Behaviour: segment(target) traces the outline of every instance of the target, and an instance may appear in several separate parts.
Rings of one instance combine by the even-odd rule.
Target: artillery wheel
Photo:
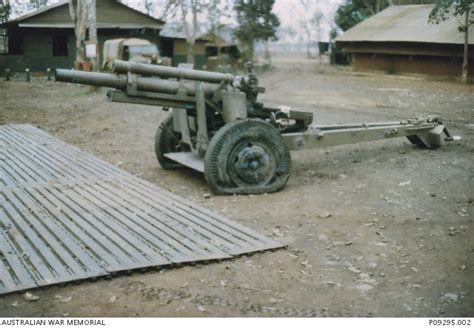
[[[173,115],[168,115],[163,122],[162,122],[157,130],[155,138],[155,151],[156,157],[162,168],[166,170],[171,170],[181,168],[185,166],[176,162],[164,156],[164,154],[172,152],[179,152],[183,151],[181,143],[181,134],[174,131],[173,126]]]
[[[277,191],[283,188],[289,178],[291,166],[291,158],[289,150],[278,130],[271,125],[263,121],[255,119],[248,119],[230,123],[221,128],[212,138],[208,147],[205,157],[205,177],[214,193],[219,194],[257,194]]]

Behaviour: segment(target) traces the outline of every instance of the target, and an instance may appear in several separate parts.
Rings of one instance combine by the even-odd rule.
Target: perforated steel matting
[[[282,247],[279,243],[149,183],[54,138],[42,131],[29,125],[0,125],[0,294],[54,284],[106,275],[115,272],[180,263],[229,258],[237,255]]]

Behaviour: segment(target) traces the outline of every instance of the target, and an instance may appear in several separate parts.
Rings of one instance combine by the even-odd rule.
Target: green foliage
[[[339,7],[336,13],[335,20],[337,25],[344,31],[345,31],[362,21],[387,7],[390,3],[389,0],[348,0],[346,4]]]
[[[6,0],[0,0],[0,23],[7,22],[9,18],[12,11],[12,7],[11,6],[10,1]]]
[[[271,40],[274,41],[278,40],[276,33],[276,29],[280,24],[280,20],[272,11],[275,0],[236,0],[234,7],[237,14],[238,27],[235,32],[236,37],[247,47],[246,56],[250,59],[253,55],[253,43],[258,40],[265,41]]]
[[[436,24],[438,24],[449,19],[453,17],[457,18],[459,22],[459,32],[465,32],[470,25],[474,24],[474,0],[437,0],[433,9],[430,13],[429,18],[429,22]],[[464,15],[467,13],[469,13],[470,18],[467,25],[459,20],[459,17]]]
[[[436,0],[435,5],[429,16],[428,21],[435,24],[438,24],[453,17],[459,22],[458,30],[464,34],[464,49],[462,71],[462,75],[461,80],[467,84],[469,81],[469,72],[468,68],[469,64],[469,40],[468,42],[469,26],[474,25],[474,0]]]

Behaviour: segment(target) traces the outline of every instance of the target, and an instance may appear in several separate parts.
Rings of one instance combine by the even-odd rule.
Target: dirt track
[[[403,139],[294,153],[292,174],[285,189],[275,195],[203,197],[209,191],[203,176],[190,170],[164,171],[157,164],[153,151],[154,132],[165,113],[156,108],[106,103],[104,92],[90,93],[89,88],[38,80],[31,83],[0,81],[0,123],[28,123],[36,125],[65,141],[139,176],[287,244],[288,249],[242,257],[235,260],[117,277],[113,279],[34,291],[40,301],[26,302],[20,293],[0,298],[0,315],[57,316],[417,316],[474,316],[474,240],[473,236],[474,166],[474,87],[453,82],[384,75],[356,74],[344,69],[336,69],[305,60],[275,60],[275,70],[261,75],[261,83],[268,91],[261,99],[271,105],[285,105],[314,112],[316,123],[336,123],[391,120],[430,114],[442,115],[452,133],[462,135],[463,140],[434,151],[417,149]]]

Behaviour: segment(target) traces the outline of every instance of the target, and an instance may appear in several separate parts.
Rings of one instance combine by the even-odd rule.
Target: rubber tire
[[[177,169],[185,167],[184,166],[164,156],[164,154],[172,152],[179,152],[176,142],[180,140],[180,134],[175,132],[173,126],[173,117],[170,113],[161,124],[157,130],[155,137],[155,151],[156,157],[162,168],[166,170],[172,170]]]
[[[291,169],[291,156],[289,150],[280,133],[275,127],[261,120],[255,119],[246,119],[227,124],[223,127],[214,135],[209,144],[205,157],[205,177],[212,191],[216,194],[258,194],[275,192],[283,188],[289,177]],[[238,186],[232,179],[229,169],[229,158],[235,147],[239,147],[242,142],[250,142],[253,141],[263,144],[271,150],[271,161],[275,161],[275,171],[270,181],[264,185],[258,185]]]

